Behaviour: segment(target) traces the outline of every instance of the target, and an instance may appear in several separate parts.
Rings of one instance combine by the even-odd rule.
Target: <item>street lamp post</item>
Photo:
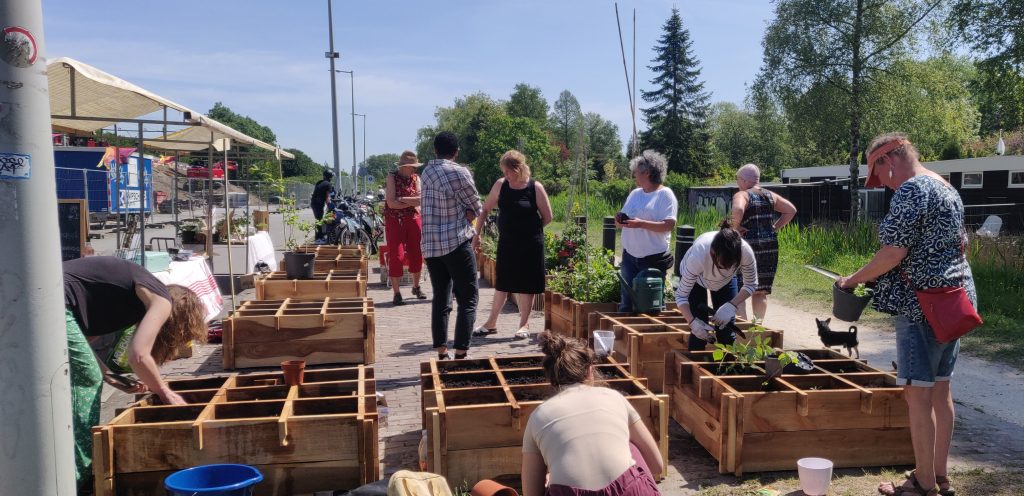
[[[354,70],[347,71],[339,70],[336,72],[346,73],[350,75],[351,87],[352,124],[352,134],[353,158],[352,173],[354,188],[357,183],[356,169],[357,165],[356,148],[355,114],[354,112],[355,108],[354,103]]]
[[[340,161],[337,110],[336,85],[336,79],[335,60],[339,58],[339,54],[334,50],[333,35],[332,0],[327,0],[328,9],[329,31],[329,51],[325,53],[325,57],[330,60],[332,115],[332,130],[335,184],[336,189],[341,190]]]
[[[366,160],[366,114],[353,113],[354,116],[362,117],[363,131],[363,145],[362,149],[363,153],[363,160],[362,162],[364,167],[368,167]],[[368,192],[369,188],[364,178],[364,192]],[[367,175],[369,172],[367,169]]]

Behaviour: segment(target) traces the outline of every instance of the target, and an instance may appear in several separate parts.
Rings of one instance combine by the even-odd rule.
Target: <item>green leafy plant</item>
[[[184,220],[179,228],[180,232],[190,232],[197,233],[201,231],[202,225],[201,221],[197,220]]]
[[[561,293],[573,299],[584,302],[599,303],[618,302],[620,295],[618,271],[611,262],[612,252],[596,247],[584,246],[576,251],[570,262],[562,269],[553,273],[553,278],[547,286],[553,291]]]
[[[771,358],[777,358],[781,368],[798,362],[798,358],[795,353],[775,349],[770,345],[770,341],[765,337],[766,329],[759,325],[753,325],[746,332],[750,339],[745,343],[736,342],[729,344],[716,343],[712,356],[714,360],[719,362],[721,371],[728,373],[756,369],[758,363],[763,362]],[[767,376],[764,385],[768,382]]]
[[[250,175],[260,181],[266,183],[267,191],[280,197],[279,212],[282,216],[283,223],[286,227],[285,232],[285,247],[287,251],[295,251],[300,244],[307,241],[309,233],[318,225],[322,225],[323,221],[307,221],[302,219],[296,206],[296,202],[294,198],[284,196],[285,189],[283,180],[276,172],[270,164],[254,165],[250,170]]]
[[[874,291],[873,289],[866,287],[865,283],[859,283],[853,291],[853,294],[858,297],[864,298],[865,297],[869,297],[873,295]]]
[[[581,226],[573,224],[566,227],[560,235],[556,235],[551,233],[546,233],[545,238],[545,265],[548,270],[560,270],[571,269],[572,262],[576,255],[577,251],[586,246],[587,242],[585,229]]]

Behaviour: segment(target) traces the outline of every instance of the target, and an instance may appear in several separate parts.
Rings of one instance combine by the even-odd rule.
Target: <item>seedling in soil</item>
[[[865,283],[859,283],[852,292],[855,296],[863,298],[872,296],[874,290],[870,288],[866,287]]]
[[[728,345],[720,343],[715,343],[715,349],[712,354],[714,360],[718,361],[720,365],[719,369],[720,375],[732,375],[730,371],[734,369],[747,370],[754,370],[755,363],[762,362],[770,358],[778,358],[780,369],[790,364],[797,363],[798,358],[794,352],[778,352],[769,345],[770,341],[765,338],[766,329],[758,324],[747,329],[751,336],[748,343],[742,343],[738,342]],[[767,384],[770,378],[766,376],[764,384]],[[732,358],[730,362],[725,361],[726,357]]]

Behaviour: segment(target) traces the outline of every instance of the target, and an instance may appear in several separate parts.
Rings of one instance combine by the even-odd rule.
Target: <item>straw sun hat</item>
[[[422,165],[417,159],[416,153],[408,150],[402,153],[398,162],[398,167],[407,166],[418,167]]]

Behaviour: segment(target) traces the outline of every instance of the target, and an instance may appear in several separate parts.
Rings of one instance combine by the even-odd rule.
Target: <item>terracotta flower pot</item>
[[[471,491],[471,496],[519,496],[517,492],[513,489],[498,483],[492,480],[483,480],[474,485]]]
[[[306,361],[300,360],[281,361],[281,366],[284,373],[284,379],[286,384],[290,386],[301,385],[303,381],[305,362]]]

